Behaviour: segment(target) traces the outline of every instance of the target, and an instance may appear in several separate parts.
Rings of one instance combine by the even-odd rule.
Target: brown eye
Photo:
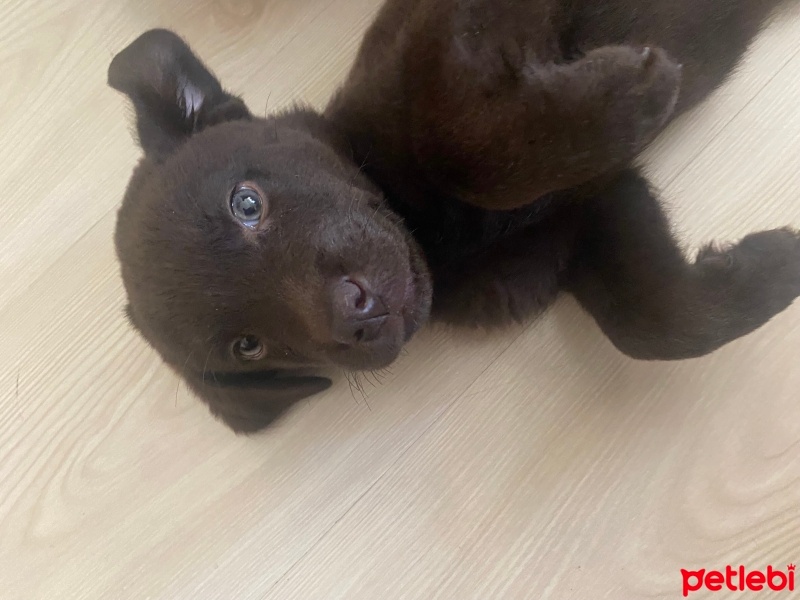
[[[237,340],[234,344],[233,348],[236,355],[243,360],[257,360],[263,357],[265,353],[265,347],[257,337],[252,335],[247,335]]]
[[[255,184],[247,182],[238,185],[233,191],[230,198],[230,208],[233,216],[248,228],[256,228],[262,221],[267,211],[266,202],[261,192]]]

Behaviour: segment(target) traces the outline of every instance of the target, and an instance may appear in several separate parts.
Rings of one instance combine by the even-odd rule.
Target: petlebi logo
[[[795,591],[795,564],[788,564],[785,570],[768,565],[765,570],[751,570],[742,565],[735,567],[729,565],[723,570],[711,570],[701,569],[692,571],[681,568],[683,597],[687,597],[694,592],[705,590],[714,592],[724,590],[745,592],[778,591]]]

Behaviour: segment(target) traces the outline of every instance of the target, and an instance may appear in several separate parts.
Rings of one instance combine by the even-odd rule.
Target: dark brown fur
[[[176,35],[162,30],[148,31],[113,59],[108,82],[133,100],[144,158],[135,171],[119,214],[116,241],[133,324],[224,421],[237,431],[255,431],[270,424],[295,402],[327,387],[329,380],[303,371],[333,364],[350,370],[387,366],[429,315],[455,325],[492,326],[526,319],[547,307],[562,289],[573,293],[621,351],[640,359],[680,359],[702,355],[761,326],[800,295],[800,237],[791,229],[755,233],[727,249],[705,248],[695,261],[687,261],[678,248],[658,200],[631,162],[673,117],[702,100],[728,76],[779,0],[389,0],[368,32],[350,76],[322,115],[300,108],[264,119],[254,118],[240,99],[228,93]],[[231,192],[245,180],[264,192],[270,214],[255,230],[244,226],[230,213]],[[266,349],[266,356],[248,361],[231,349],[245,336],[255,336]]]

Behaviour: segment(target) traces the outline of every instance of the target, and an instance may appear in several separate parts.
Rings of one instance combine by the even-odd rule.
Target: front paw
[[[682,67],[670,58],[664,50],[653,47],[636,48],[628,46],[608,46],[591,51],[572,65],[579,71],[578,75],[588,87],[589,95],[599,105],[595,108],[605,117],[607,131],[636,151],[640,150],[658,134],[673,114],[680,90]]]
[[[724,249],[708,247],[700,252],[696,263],[705,275],[717,282],[719,291],[727,297],[746,316],[756,322],[763,322],[785,309],[800,295],[800,232],[786,228],[760,232],[748,235],[737,244]]]

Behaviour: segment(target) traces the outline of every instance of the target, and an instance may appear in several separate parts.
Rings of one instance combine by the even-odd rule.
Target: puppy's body
[[[545,308],[562,289],[573,293],[622,352],[644,359],[676,359],[702,355],[762,325],[800,294],[800,240],[792,230],[755,233],[725,251],[706,248],[695,262],[687,262],[670,234],[666,217],[643,177],[629,164],[673,116],[696,104],[725,79],[778,1],[730,0],[560,0],[389,0],[368,32],[348,80],[321,116],[301,109],[265,120],[253,118],[238,98],[228,94],[176,36],[162,30],[146,33],[113,60],[109,82],[132,98],[145,157],[129,187],[118,224],[117,244],[134,324],[227,423],[240,432],[266,426],[296,400],[324,388],[324,379],[285,376],[288,368],[332,364],[355,369],[386,365],[428,316],[432,296],[434,316],[449,323],[488,326],[522,320]],[[250,209],[259,198],[270,205],[251,223],[236,202]]]
[[[574,276],[581,256],[599,252],[604,259],[641,272],[626,278],[627,295],[673,306],[635,306],[630,310],[684,313],[684,323],[662,315],[658,330],[647,333],[654,347],[640,350],[640,341],[624,342],[618,332],[607,332],[630,353],[650,358],[672,358],[702,354],[743,330],[718,332],[720,318],[739,320],[728,312],[711,316],[713,300],[686,297],[700,293],[652,275],[668,265],[680,272],[686,267],[663,214],[641,175],[627,165],[670,119],[697,104],[726,79],[777,3],[742,0],[655,0],[459,1],[389,0],[366,36],[347,83],[331,102],[325,114],[345,130],[354,148],[355,158],[388,195],[425,250],[435,281],[434,314],[448,322],[490,324],[519,320],[547,306],[564,286],[579,292],[585,280]],[[648,223],[646,247],[629,247],[633,240],[616,239],[598,249],[584,229],[596,227],[606,196],[612,208],[617,192],[626,208],[620,216],[630,231],[613,222],[614,235],[635,234],[636,223]],[[627,302],[616,293],[613,299],[593,286],[585,301],[598,292],[621,313]],[[715,324],[705,326],[685,313],[698,311]],[[675,343],[684,350],[672,349],[664,338],[692,337]],[[632,256],[613,256],[618,247]]]

